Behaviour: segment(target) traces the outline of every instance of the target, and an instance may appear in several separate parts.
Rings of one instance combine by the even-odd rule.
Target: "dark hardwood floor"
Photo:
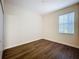
[[[79,49],[68,46],[53,42],[46,40],[42,39],[37,41],[36,41],[26,44],[19,46],[9,49],[5,50],[3,54],[3,59],[79,59]]]

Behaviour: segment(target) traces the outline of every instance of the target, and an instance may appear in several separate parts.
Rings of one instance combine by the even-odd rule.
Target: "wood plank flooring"
[[[3,54],[3,59],[79,59],[79,49],[78,49],[68,46],[53,42],[46,40],[43,39],[39,40],[26,44],[19,46],[9,49],[5,50]]]

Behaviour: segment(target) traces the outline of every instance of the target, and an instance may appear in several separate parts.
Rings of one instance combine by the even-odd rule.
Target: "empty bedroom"
[[[0,59],[79,59],[79,0],[1,0],[0,3],[0,36],[0,44],[2,41],[2,44],[0,46],[0,50],[1,52],[0,57],[1,57]]]

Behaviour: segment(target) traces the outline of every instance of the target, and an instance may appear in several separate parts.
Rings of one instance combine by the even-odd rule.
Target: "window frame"
[[[60,15],[59,16],[59,33],[72,34],[76,33],[75,32],[75,26],[74,28],[75,24],[74,25],[75,21],[75,12],[74,11],[72,12],[70,12]],[[72,13],[72,14],[71,18],[73,16],[72,20],[73,19],[72,21],[74,22],[71,22],[72,29],[73,28],[71,32],[69,32],[69,28],[67,29],[66,27],[64,28],[65,27],[61,28],[60,27],[62,25],[62,26],[66,25],[69,25],[71,23],[68,24],[68,21],[67,22],[67,24],[63,22],[63,25],[61,24],[60,26],[60,17],[64,17],[67,16],[67,17],[68,18],[69,13],[70,14]],[[62,33],[60,30],[62,29]],[[64,31],[67,30],[67,32]],[[68,19],[65,19],[67,20],[68,20]],[[63,20],[64,20],[64,19],[63,18]],[[67,27],[68,27],[69,26],[67,26]],[[70,28],[70,30],[71,30],[71,29]],[[64,16],[64,15],[65,15],[65,16]]]

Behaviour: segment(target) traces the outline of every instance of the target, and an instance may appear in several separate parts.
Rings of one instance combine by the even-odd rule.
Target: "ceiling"
[[[59,9],[64,8],[71,5],[79,2],[79,0],[5,0],[6,4],[11,5],[22,8],[28,9],[40,14],[44,14],[55,11]],[[6,6],[6,5],[5,4],[5,6]]]

